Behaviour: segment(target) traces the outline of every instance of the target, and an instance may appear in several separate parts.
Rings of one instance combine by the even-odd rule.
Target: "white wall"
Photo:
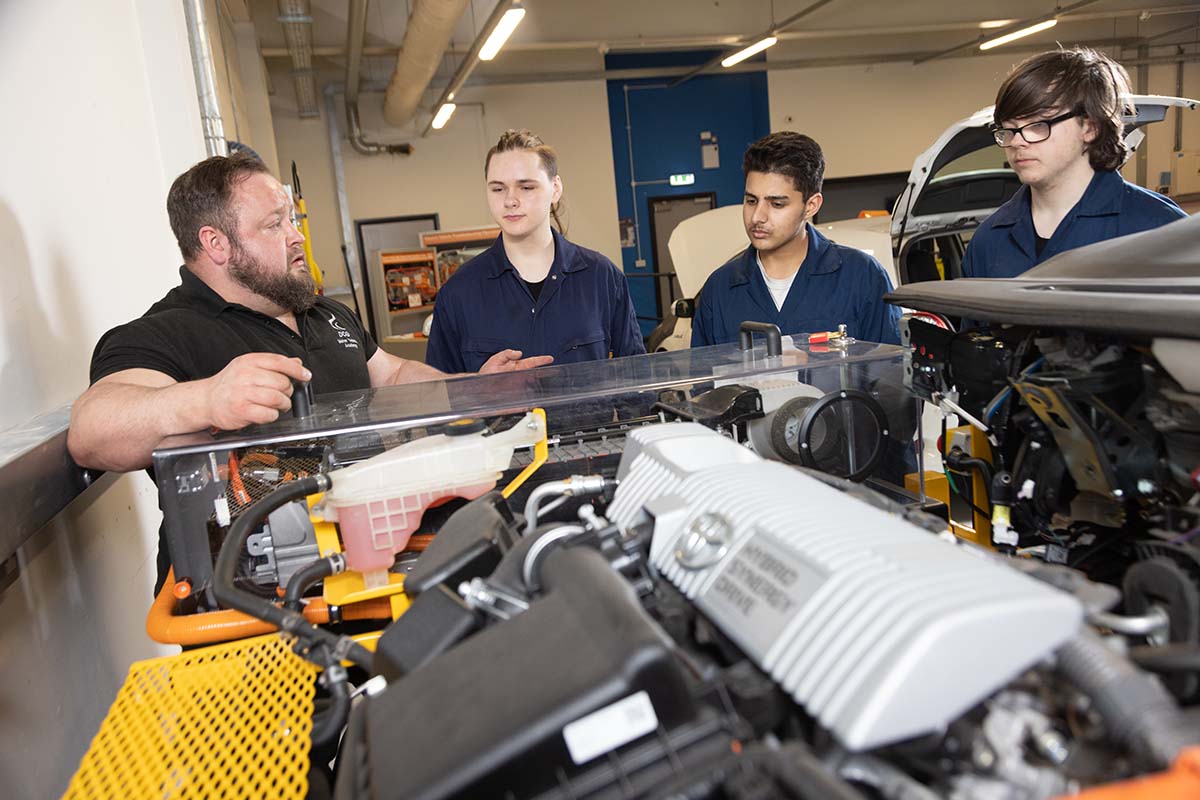
[[[836,178],[910,170],[915,156],[929,147],[950,123],[994,102],[996,88],[1014,63],[1012,57],[995,56],[938,61],[918,66],[902,63],[796,70],[771,70],[767,76],[772,130],[795,130],[811,136],[822,146],[826,160],[826,178]]]
[[[421,139],[425,117],[414,131],[386,127],[381,120],[381,93],[366,93],[359,100],[367,139],[384,142],[410,141],[415,149],[411,156],[361,156],[342,141],[351,220],[438,212],[442,229],[492,224],[484,193],[483,161],[487,151],[507,128],[528,127],[557,149],[564,186],[569,239],[600,252],[620,263],[615,183],[605,85],[601,80],[468,89],[460,93],[461,104],[446,128]],[[272,106],[281,169],[288,172],[291,160],[297,161],[309,214],[314,253],[330,289],[346,285],[327,127],[323,119],[299,119],[292,103],[289,84],[277,76]],[[345,134],[344,113],[338,102],[339,127]]]
[[[928,148],[948,125],[994,102],[996,90],[1011,68],[1028,54],[945,59],[916,66],[906,62],[796,70],[775,70],[768,72],[771,130],[795,130],[812,136],[821,145],[826,157],[826,178],[833,178],[910,171],[914,157]],[[1160,171],[1170,170],[1174,138],[1172,118],[1147,129],[1148,182],[1154,187]],[[1175,94],[1175,65],[1150,67],[1150,94]],[[1200,150],[1200,110],[1185,114],[1184,150]],[[1200,64],[1185,64],[1184,96],[1200,98]],[[1134,180],[1133,158],[1123,172],[1127,179]],[[1136,89],[1137,73],[1129,70]]]
[[[0,134],[0,256],[5,281],[0,297],[0,431],[71,400],[85,388],[92,345],[108,327],[139,315],[177,281],[178,252],[168,226],[163,199],[173,177],[204,155],[181,3],[152,0],[44,1],[0,4],[0,106],[11,113]],[[0,792],[7,797],[51,797],[61,795],[133,660],[170,651],[147,640],[143,627],[153,581],[158,513],[153,486],[143,473],[121,478],[103,493],[90,492],[32,539],[18,555],[22,573],[0,600]]]

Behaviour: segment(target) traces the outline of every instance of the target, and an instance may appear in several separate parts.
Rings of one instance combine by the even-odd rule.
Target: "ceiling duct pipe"
[[[384,104],[384,117],[390,125],[401,127],[408,123],[416,112],[422,96],[434,75],[448,46],[455,27],[469,0],[414,0],[395,70],[389,83]]]
[[[364,155],[389,154],[410,155],[413,147],[409,143],[383,144],[369,141],[365,139],[360,127],[358,106],[363,49],[363,45],[369,0],[351,0],[348,16],[346,81],[345,96],[345,108],[347,123],[347,138],[355,151]]]
[[[209,157],[228,155],[228,150],[217,100],[215,72],[207,27],[204,0],[185,0],[184,7],[195,82],[200,108],[206,152]]]
[[[481,50],[508,10],[515,5],[515,0],[497,0],[492,12],[477,36],[471,48],[437,101],[433,106],[435,113],[445,104],[454,100],[456,95],[480,61]],[[424,129],[422,136],[428,135],[433,125],[432,120]]]
[[[315,73],[312,63],[313,54],[312,39],[312,18],[309,0],[278,0],[278,21],[282,26],[289,56],[292,62],[292,75],[300,118],[319,117],[319,109]]]

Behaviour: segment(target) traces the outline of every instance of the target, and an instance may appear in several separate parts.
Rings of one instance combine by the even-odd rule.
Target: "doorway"
[[[652,275],[655,289],[656,314],[660,322],[669,316],[675,300],[682,296],[668,244],[671,234],[682,221],[716,207],[716,192],[702,192],[690,194],[649,197],[651,242],[655,260],[655,271]]]
[[[387,316],[387,291],[385,275],[379,265],[377,254],[382,250],[414,250],[421,247],[420,233],[440,229],[439,214],[428,214],[364,219],[355,221],[355,225],[360,264],[365,278],[362,283],[367,316],[365,322],[373,339],[382,346],[384,339],[392,334],[390,320]],[[378,314],[376,308],[377,304],[382,304]]]

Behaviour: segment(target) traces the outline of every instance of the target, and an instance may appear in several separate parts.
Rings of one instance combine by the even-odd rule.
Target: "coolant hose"
[[[293,634],[311,643],[325,644],[340,658],[345,658],[370,670],[374,656],[363,646],[346,637],[337,636],[308,622],[301,613],[282,608],[269,601],[237,588],[234,582],[238,560],[251,532],[275,510],[289,503],[330,488],[331,480],[327,475],[318,474],[285,483],[249,506],[232,524],[220,550],[214,569],[213,593],[221,605],[238,610],[274,625],[283,632]]]
[[[150,638],[156,642],[191,646],[213,644],[273,632],[276,627],[255,617],[231,609],[176,616],[174,612],[175,601],[173,591],[175,584],[171,569],[163,586],[155,599],[147,616],[146,629]],[[388,598],[377,598],[337,608],[337,616],[343,621],[366,620],[390,620],[393,616]],[[304,606],[302,614],[311,622],[320,625],[330,623],[332,614],[330,606],[321,598],[314,598]]]
[[[1130,661],[1107,647],[1096,633],[1086,629],[1057,651],[1059,669],[1077,687],[1090,696],[1107,724],[1114,739],[1128,747],[1152,768],[1164,769],[1170,765],[1179,751],[1190,743],[1184,732],[1184,723],[1177,703],[1155,678],[1139,669]]]
[[[309,587],[329,576],[342,572],[345,568],[345,556],[339,553],[325,558],[321,558],[307,564],[295,572],[288,581],[284,597],[283,605],[285,609],[299,612],[302,608],[302,597]]]
[[[322,713],[314,717],[312,733],[313,748],[317,748],[332,742],[341,731],[348,717],[351,706],[351,695],[349,683],[343,678],[329,682],[330,704]]]

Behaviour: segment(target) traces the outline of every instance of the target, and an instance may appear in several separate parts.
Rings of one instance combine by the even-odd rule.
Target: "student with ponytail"
[[[461,267],[438,292],[426,358],[428,364],[449,373],[475,371],[494,354],[506,350],[519,350],[527,356],[550,355],[560,364],[645,353],[624,274],[607,257],[566,240],[560,215],[563,187],[554,150],[529,130],[508,130],[488,153],[484,164],[489,208],[502,232],[493,246]]]

